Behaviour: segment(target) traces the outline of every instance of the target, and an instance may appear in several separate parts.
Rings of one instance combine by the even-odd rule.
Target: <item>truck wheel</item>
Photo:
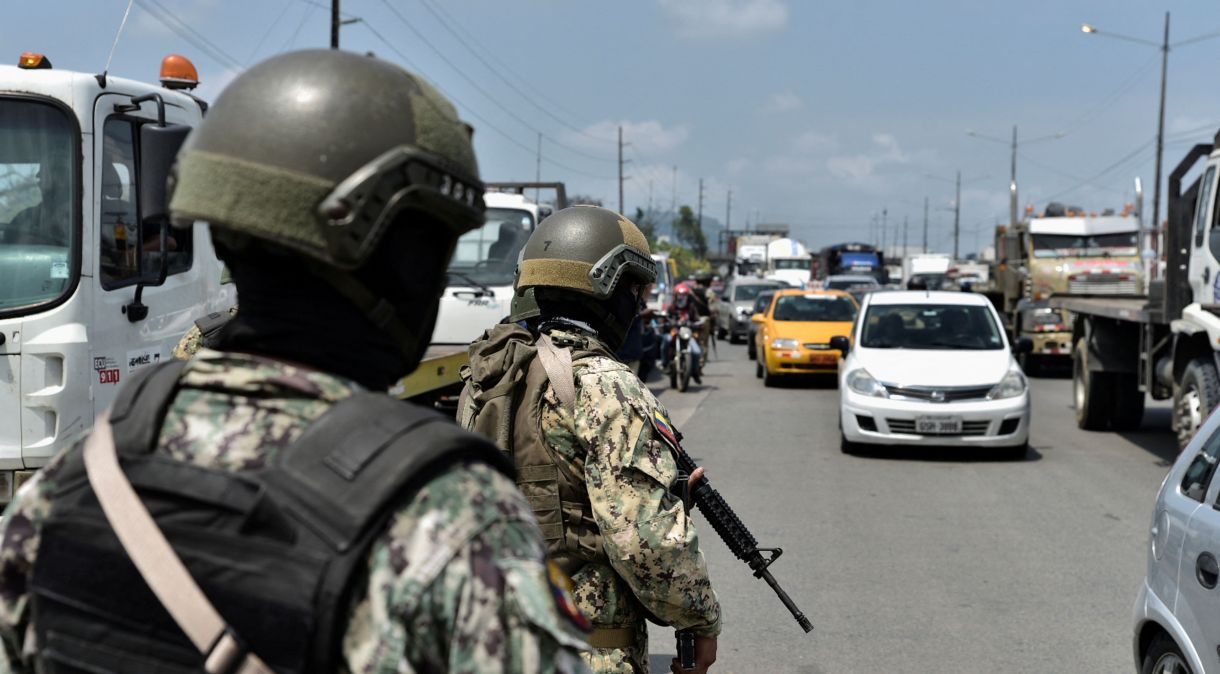
[[[1090,371],[1088,365],[1088,348],[1085,339],[1081,338],[1077,342],[1073,351],[1073,395],[1075,406],[1075,414],[1078,427],[1087,430],[1106,430],[1110,423],[1110,413],[1113,408],[1113,389],[1110,385],[1108,373]]]
[[[1220,377],[1217,373],[1215,365],[1208,359],[1196,358],[1188,364],[1181,378],[1174,406],[1179,448],[1184,448],[1190,441],[1208,415],[1220,400]]]
[[[1143,418],[1146,398],[1145,393],[1139,389],[1138,380],[1138,375],[1133,373],[1120,373],[1112,376],[1110,386],[1114,400],[1114,411],[1111,417],[1111,425],[1114,430],[1121,431],[1136,430],[1140,428]]]

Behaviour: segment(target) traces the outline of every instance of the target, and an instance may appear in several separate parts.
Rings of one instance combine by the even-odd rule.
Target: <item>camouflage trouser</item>
[[[594,674],[649,674],[648,650],[647,643],[648,636],[645,622],[639,622],[636,627],[637,636],[635,645],[627,648],[594,648],[592,652],[582,653],[582,659]]]

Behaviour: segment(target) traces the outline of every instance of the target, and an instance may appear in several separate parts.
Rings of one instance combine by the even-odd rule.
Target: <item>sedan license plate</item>
[[[927,416],[921,416],[916,418],[916,432],[920,434],[960,434],[962,427],[962,421],[960,417],[948,415],[931,415]]]
[[[838,357],[837,353],[812,353],[810,359],[813,364],[829,365],[836,363]]]

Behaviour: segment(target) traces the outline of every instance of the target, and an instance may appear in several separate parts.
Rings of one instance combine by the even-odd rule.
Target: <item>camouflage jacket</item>
[[[609,564],[589,563],[573,575],[578,605],[596,626],[625,626],[640,623],[649,615],[677,629],[690,629],[702,636],[716,636],[720,630],[720,606],[712,587],[695,528],[682,501],[672,491],[679,476],[672,441],[658,426],[670,427],[664,407],[627,366],[606,355],[578,359],[574,364],[578,398],[571,407],[561,404],[550,386],[544,395],[541,425],[545,440],[564,469],[583,476]],[[549,330],[557,346],[587,346],[591,336]]]
[[[544,564],[545,548],[528,504],[508,479],[483,464],[461,464],[433,479],[409,502],[401,505],[370,550],[367,567],[358,582],[367,588],[352,610],[341,649],[347,672],[421,672],[560,673],[583,671],[577,653],[587,647],[580,632],[561,609]],[[159,451],[180,461],[235,471],[255,470],[298,438],[303,430],[334,403],[360,389],[355,383],[335,376],[253,356],[204,350],[200,351],[183,373],[180,389],[162,427]],[[24,485],[6,511],[0,534],[0,672],[33,670],[34,640],[27,587],[38,551],[40,526],[55,505],[49,500],[62,454]]]

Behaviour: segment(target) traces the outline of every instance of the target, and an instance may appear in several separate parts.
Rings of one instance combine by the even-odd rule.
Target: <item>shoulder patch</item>
[[[664,440],[675,450],[681,450],[679,438],[677,432],[662,410],[654,409],[652,417],[652,423]]]
[[[567,618],[571,623],[584,632],[591,632],[593,627],[591,622],[577,607],[574,596],[574,587],[570,577],[553,561],[547,560],[547,575],[554,599],[560,614]]]

